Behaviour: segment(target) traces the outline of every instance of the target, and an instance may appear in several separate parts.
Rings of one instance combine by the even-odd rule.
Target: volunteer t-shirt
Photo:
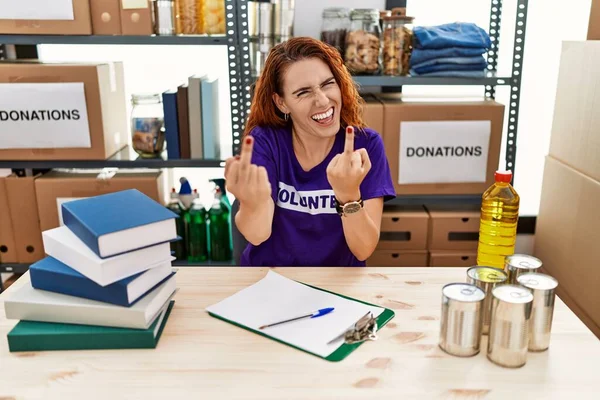
[[[266,168],[272,188],[272,196],[275,206],[271,235],[269,239],[257,246],[249,244],[242,254],[241,264],[255,266],[363,266],[366,262],[361,262],[352,254],[345,240],[341,218],[335,210],[334,193],[327,179],[326,169],[333,157],[343,152],[345,141],[345,132],[342,128],[336,136],[333,147],[323,162],[308,171],[304,171],[297,160],[293,149],[291,128],[255,127],[251,133],[254,139],[252,163]],[[375,131],[367,128],[362,132],[355,128],[355,149],[366,148],[373,166],[361,184],[360,191],[363,200],[381,197],[386,201],[396,196],[382,139]]]

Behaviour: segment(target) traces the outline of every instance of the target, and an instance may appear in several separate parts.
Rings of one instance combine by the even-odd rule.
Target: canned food
[[[542,265],[542,261],[532,256],[520,254],[514,254],[505,258],[505,271],[508,276],[508,284],[517,284],[517,277],[522,274],[532,272],[536,272]]]
[[[480,350],[482,319],[483,315],[482,310],[485,293],[481,289],[474,285],[465,283],[452,283],[444,286],[442,290],[442,310],[439,345],[442,350],[452,355],[463,357],[469,357],[478,354]]]
[[[508,279],[505,272],[497,268],[481,266],[475,266],[477,267],[472,267],[467,270],[467,282],[476,286],[483,290],[486,296],[483,303],[483,311],[482,334],[486,335],[489,331],[491,316],[491,310],[492,296],[491,291],[499,284],[504,284]]]
[[[558,285],[557,280],[551,276],[539,273],[529,273],[520,275],[517,279],[519,284],[529,289],[533,295],[533,299],[532,312],[529,327],[529,342],[528,349],[531,351],[544,351],[548,349],[550,340],[555,298],[555,290]]]
[[[491,321],[488,343],[487,356],[491,361],[503,367],[518,368],[526,364],[528,347],[529,323],[531,315],[533,296],[529,289],[521,286],[505,284],[496,286],[492,291],[493,298],[492,302]]]

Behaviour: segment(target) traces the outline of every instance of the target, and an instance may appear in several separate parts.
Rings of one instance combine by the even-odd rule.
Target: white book
[[[132,306],[127,307],[36,289],[28,282],[12,293],[4,302],[6,319],[49,322],[140,329],[147,329],[158,315],[163,307],[173,296],[176,290],[176,274]]]
[[[46,254],[53,257],[100,285],[105,286],[172,260],[170,243],[164,243],[107,258],[101,258],[95,253],[66,226],[63,226],[42,232],[44,247]]]
[[[204,158],[209,159],[221,159],[220,149],[221,147],[220,139],[219,108],[219,82],[217,78],[208,78],[203,80],[201,84],[202,98],[201,102],[202,112],[202,126]]]
[[[146,271],[136,278],[127,284],[127,298],[130,303],[132,303],[146,293],[152,288],[171,274],[172,270],[171,261],[156,265],[157,266]]]

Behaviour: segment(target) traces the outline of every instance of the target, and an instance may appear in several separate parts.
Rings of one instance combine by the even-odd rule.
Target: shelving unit
[[[251,99],[251,87],[254,81],[250,63],[247,0],[225,0],[227,35],[215,36],[115,36],[0,35],[0,43],[4,45],[72,44],[83,45],[173,45],[226,46],[228,51],[233,153],[239,152],[245,122]],[[508,108],[506,147],[506,168],[512,171],[514,176],[516,156],[516,147],[519,106],[528,0],[517,0],[517,11],[513,49],[511,76],[496,76],[503,4],[501,0],[490,0],[490,18],[489,33],[493,44],[487,55],[489,72],[482,78],[357,76],[355,80],[360,86],[399,87],[406,85],[455,85],[483,86],[485,98],[495,99],[497,86],[510,86],[510,97]],[[107,160],[94,161],[82,160],[52,160],[44,161],[0,160],[0,168],[24,169],[75,168],[136,168],[223,167],[223,160],[185,159],[169,160],[165,157],[158,159],[138,159],[129,148]],[[414,196],[400,195],[390,204],[421,204],[425,203],[464,204],[480,204],[480,195],[468,196]],[[398,1],[388,0],[388,8],[398,5]],[[4,272],[7,267],[0,263],[0,272]],[[2,49],[0,44],[0,59]]]
[[[71,35],[67,36],[59,35],[18,35],[0,34],[0,43],[5,44],[35,45],[46,44],[98,45],[228,45],[227,36],[223,35],[204,36],[200,35],[172,36],[160,36],[156,35],[148,36],[106,36],[84,35]]]
[[[452,86],[490,86],[511,85],[510,77],[498,77],[492,72],[488,72],[485,77],[475,78],[438,77],[406,76],[354,76],[355,82],[362,86],[370,86],[393,87],[408,85],[429,85]]]
[[[34,161],[22,160],[0,160],[0,168],[25,169],[41,169],[64,168],[125,168],[188,168],[192,167],[201,168],[213,168],[224,167],[225,162],[221,160],[201,159],[181,159],[169,160],[165,152],[158,158],[141,158],[132,148],[127,147],[106,160],[38,160]]]

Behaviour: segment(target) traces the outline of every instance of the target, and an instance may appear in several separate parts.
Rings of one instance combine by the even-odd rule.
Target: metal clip
[[[377,320],[370,311],[369,311],[353,325],[347,330],[327,343],[331,344],[343,338],[346,344],[353,344],[363,342],[367,340],[375,341],[378,338],[376,333],[378,328]]]

